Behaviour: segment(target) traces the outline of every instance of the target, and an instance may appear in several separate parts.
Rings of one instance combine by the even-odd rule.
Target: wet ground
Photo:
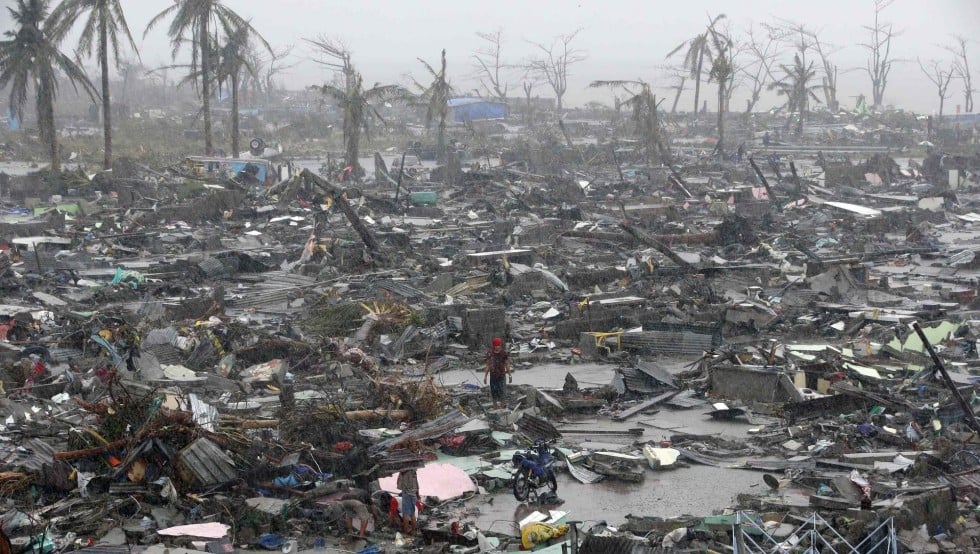
[[[586,529],[593,522],[604,521],[613,526],[624,523],[627,514],[668,518],[687,514],[703,516],[733,504],[735,495],[742,493],[760,493],[767,490],[760,472],[691,464],[686,467],[662,471],[647,469],[643,483],[629,483],[608,479],[593,485],[581,484],[563,470],[558,477],[558,495],[565,503],[551,508],[568,512],[568,519],[586,522]],[[562,444],[591,449],[609,449],[626,448],[640,455],[642,444],[663,440],[674,434],[717,435],[735,440],[744,439],[752,426],[746,422],[715,421],[706,414],[710,405],[688,410],[677,410],[663,407],[656,414],[639,414],[623,422],[615,422],[604,416],[589,415],[578,419],[568,417],[557,425],[563,432]],[[514,375],[514,384],[532,384],[541,388],[560,389],[567,373],[571,373],[583,388],[601,386],[611,382],[616,365],[596,363],[564,364],[548,363],[526,368],[518,367]],[[526,516],[532,509],[514,499],[508,488],[493,493],[491,502],[479,497],[466,504],[480,512],[474,519],[480,528],[500,532],[515,532],[513,522]],[[463,383],[482,384],[482,367],[471,370],[455,370],[437,375],[437,379],[448,385]],[[682,371],[691,359],[665,359],[658,362],[672,373]],[[643,435],[614,434],[631,428],[643,428]]]
[[[585,521],[583,528],[587,528],[596,522],[604,521],[613,527],[624,523],[627,514],[668,518],[688,514],[701,516],[708,515],[720,507],[732,505],[736,494],[747,492],[758,493],[765,489],[761,473],[743,470],[723,469],[706,466],[693,466],[674,470],[655,472],[647,470],[645,482],[636,484],[609,480],[590,485],[581,484],[564,471],[558,475],[558,496],[566,502],[558,506],[534,507],[543,511],[550,509],[568,512],[567,520]],[[519,503],[507,489],[493,495],[491,504],[481,500],[470,501],[467,506],[479,509],[480,514],[472,518],[479,528],[495,532],[516,534],[515,522],[527,516],[533,510],[526,504]]]

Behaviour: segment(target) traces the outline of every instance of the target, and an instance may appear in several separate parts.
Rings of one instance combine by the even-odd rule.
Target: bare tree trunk
[[[701,83],[701,77],[703,58],[703,51],[699,55],[696,68],[695,83],[694,108],[693,112],[696,117],[698,115]]]
[[[238,75],[232,75],[231,89],[232,99],[232,109],[231,150],[230,157],[237,158],[240,152],[239,121],[239,90]]]
[[[103,129],[104,139],[104,153],[103,168],[107,170],[111,169],[112,151],[112,139],[111,108],[109,82],[108,36],[106,19],[104,17],[100,19],[101,76]]]
[[[681,78],[680,82],[676,88],[675,96],[673,101],[671,110],[671,114],[675,114],[680,97],[683,91],[686,78],[682,77]]]
[[[804,97],[800,101],[799,112],[799,116],[797,124],[796,133],[798,137],[802,138],[803,134],[804,120],[808,105],[807,100],[805,96],[805,90],[804,93]]]
[[[533,119],[532,106],[532,97],[533,83],[525,82],[521,84],[525,94],[526,102],[525,125],[529,128],[531,128]]]
[[[201,88],[203,100],[202,107],[204,123],[205,153],[208,156],[213,156],[213,144],[210,105],[210,48],[208,30],[208,18],[201,18],[199,35],[201,54],[201,70],[202,86]]]
[[[351,121],[349,129],[345,129],[345,145],[346,149],[345,154],[347,165],[353,169],[353,174],[357,176],[361,175],[361,168],[359,162],[359,142],[361,126],[361,121]],[[349,108],[352,111],[351,115],[352,119],[357,117],[353,113],[357,108],[353,106]]]
[[[60,162],[58,139],[54,121],[53,88],[53,83],[48,82],[46,78],[42,77],[39,82],[37,91],[38,97],[37,110],[39,133],[42,142],[47,141],[49,148],[49,152],[51,159],[50,169],[54,171],[60,171],[61,167]]]
[[[720,157],[724,159],[724,124],[725,102],[725,91],[724,82],[720,82],[718,88],[718,111],[717,118],[718,140],[716,147]]]
[[[447,148],[445,140],[445,135],[446,125],[445,121],[446,117],[445,114],[442,114],[437,129],[437,154],[439,163],[444,166],[447,165]]]

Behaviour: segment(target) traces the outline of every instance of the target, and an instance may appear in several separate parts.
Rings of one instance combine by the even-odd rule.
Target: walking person
[[[506,351],[503,347],[503,341],[498,337],[493,339],[491,347],[487,354],[485,367],[484,380],[484,384],[487,384],[489,376],[490,390],[494,408],[506,408],[506,391],[505,389],[508,378],[512,384],[512,374],[509,363],[508,355]]]
[[[408,469],[400,472],[396,484],[397,488],[401,491],[401,501],[400,505],[402,524],[402,531],[407,535],[414,535],[417,529],[417,508],[416,503],[418,499],[419,491],[419,486],[416,469]]]

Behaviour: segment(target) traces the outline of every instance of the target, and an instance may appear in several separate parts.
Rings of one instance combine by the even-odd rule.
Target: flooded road
[[[586,522],[584,529],[601,520],[615,526],[625,522],[627,514],[668,518],[687,514],[704,516],[719,508],[733,505],[735,496],[741,493],[759,493],[766,490],[761,472],[691,464],[671,470],[653,471],[647,467],[643,483],[628,483],[611,479],[589,485],[580,483],[563,470],[558,475],[558,496],[565,501],[554,509],[568,512],[568,519]],[[746,438],[751,425],[743,421],[717,421],[705,414],[711,407],[707,405],[685,410],[662,407],[654,414],[638,414],[623,422],[614,422],[607,417],[588,414],[578,417],[567,415],[555,424],[564,433],[560,443],[572,449],[619,450],[640,454],[643,443],[664,441],[674,434],[686,434],[720,436],[737,441]],[[561,389],[567,373],[572,373],[582,388],[592,388],[611,383],[616,365],[590,362],[575,364],[545,363],[526,368],[516,364],[514,384],[525,384],[547,389]],[[474,518],[480,529],[516,533],[515,521],[524,518],[532,509],[518,501],[511,495],[509,482],[506,488],[493,492],[492,501],[483,496],[467,503],[468,508],[480,510]],[[447,385],[467,383],[482,385],[482,367],[469,370],[456,370],[438,374],[436,380]],[[691,359],[662,359],[657,362],[673,374],[685,370]],[[630,436],[626,430],[643,428],[642,436]]]
[[[668,518],[687,514],[701,516],[710,514],[719,507],[732,505],[736,494],[748,492],[758,493],[765,489],[760,472],[726,469],[697,465],[686,468],[655,472],[648,469],[644,483],[628,483],[611,480],[589,485],[578,482],[565,471],[558,474],[558,495],[565,503],[552,507],[533,507],[544,511],[550,509],[568,512],[567,519],[586,522],[580,528],[587,528],[601,520],[614,527],[626,522],[626,514]],[[525,517],[532,511],[529,506],[518,502],[507,488],[493,494],[491,503],[477,499],[466,504],[471,508],[478,508],[480,513],[472,518],[480,529],[517,535],[515,522]]]

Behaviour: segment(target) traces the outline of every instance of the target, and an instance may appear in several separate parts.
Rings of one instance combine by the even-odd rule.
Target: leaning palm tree
[[[111,44],[114,64],[117,69],[122,65],[120,54],[120,35],[128,42],[128,46],[138,55],[137,49],[122,10],[120,0],[63,0],[51,13],[50,20],[53,31],[57,37],[68,31],[85,12],[90,12],[78,41],[78,54],[91,55],[97,35],[98,43],[95,47],[101,70],[101,86],[104,144],[103,169],[111,169],[112,147],[111,107],[109,84],[109,49]]]
[[[173,16],[168,31],[172,47],[172,56],[176,58],[178,51],[185,42],[190,44],[191,54],[190,73],[199,73],[204,125],[205,150],[207,155],[213,154],[213,143],[210,104],[211,87],[213,79],[212,31],[219,30],[230,36],[238,28],[246,28],[267,48],[271,49],[265,41],[247,21],[219,0],[174,0],[174,4],[155,16],[147,26],[144,36],[157,24],[165,18]]]
[[[429,64],[422,59],[418,58],[432,77],[432,83],[426,87],[416,81],[415,84],[421,91],[419,98],[426,108],[425,121],[427,128],[438,118],[437,135],[437,152],[439,164],[447,164],[445,136],[446,122],[449,112],[449,101],[452,94],[452,88],[446,77],[446,50],[443,49],[441,55],[441,66],[438,72]]]
[[[36,93],[36,106],[39,132],[41,140],[49,144],[52,170],[60,170],[59,146],[54,121],[54,103],[58,90],[57,71],[63,72],[77,91],[79,84],[94,101],[97,97],[97,92],[79,65],[58,49],[59,38],[51,32],[47,22],[48,9],[47,0],[17,0],[16,7],[8,9],[16,28],[4,33],[5,40],[0,41],[0,89],[10,87],[9,105],[11,112],[21,119],[32,85]]]
[[[669,52],[665,58],[669,58],[687,47],[682,66],[689,71],[690,78],[694,79],[695,83],[694,108],[694,114],[698,114],[699,108],[701,82],[705,60],[711,63],[713,59],[711,31],[719,20],[726,17],[723,13],[710,20],[705,31],[682,43]]]
[[[823,89],[823,84],[810,85],[810,82],[817,76],[813,61],[807,63],[797,52],[794,56],[794,61],[792,65],[781,64],[780,67],[784,73],[781,79],[770,84],[767,89],[776,91],[777,95],[786,97],[787,101],[784,105],[789,112],[798,112],[796,131],[797,136],[802,136],[804,121],[806,117],[810,101],[821,102],[817,92]],[[790,118],[787,118],[787,130],[789,124]]]
[[[614,88],[621,88],[629,95],[627,99],[619,102],[620,106],[629,106],[632,110],[632,120],[636,128],[636,132],[644,146],[648,164],[652,165],[659,163],[670,165],[672,162],[670,149],[664,141],[658,111],[659,102],[653,94],[649,83],[641,80],[615,80],[613,81],[594,81],[590,84],[591,88],[607,87]],[[638,92],[632,88],[640,87]]]

